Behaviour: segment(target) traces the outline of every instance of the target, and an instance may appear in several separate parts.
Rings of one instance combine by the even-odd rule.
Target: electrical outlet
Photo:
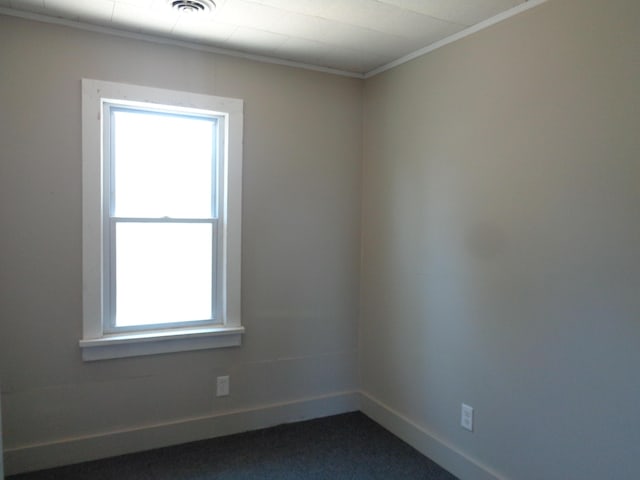
[[[463,403],[461,407],[461,426],[469,431],[473,431],[473,408],[470,406]]]
[[[216,396],[220,397],[221,396],[225,396],[229,395],[230,387],[230,380],[228,375],[226,376],[221,376],[217,377],[216,392]]]

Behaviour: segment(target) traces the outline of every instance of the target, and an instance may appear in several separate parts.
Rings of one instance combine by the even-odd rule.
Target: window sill
[[[243,327],[209,327],[207,328],[195,328],[175,330],[168,330],[129,334],[113,334],[94,339],[82,339],[79,343],[84,361],[91,361],[166,353],[239,346],[244,329]]]

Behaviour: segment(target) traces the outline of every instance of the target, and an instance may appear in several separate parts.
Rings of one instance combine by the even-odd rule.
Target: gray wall
[[[4,461],[3,448],[2,443],[3,445],[2,434],[2,422],[1,395],[0,397],[0,480],[4,479]]]
[[[640,479],[640,376],[637,371],[640,359],[640,3],[634,0],[554,0],[365,82],[363,193],[363,240],[361,343],[362,390],[456,449],[513,480]],[[472,434],[459,427],[461,401],[475,406],[476,430]]]
[[[258,408],[353,390],[357,387],[356,345],[358,300],[362,81],[216,55],[202,52],[0,16],[0,258],[0,378],[6,450],[121,429],[133,429],[242,409]],[[81,230],[81,100],[80,79],[84,77],[240,98],[245,100],[243,227],[243,319],[247,332],[239,348],[83,363],[78,345],[82,327]],[[216,375],[231,374],[231,397],[215,399],[214,392]]]

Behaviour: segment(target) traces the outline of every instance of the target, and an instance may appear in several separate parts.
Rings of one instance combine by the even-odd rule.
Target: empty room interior
[[[159,0],[43,1],[0,0],[0,380],[2,477],[41,470],[352,412],[360,412],[462,480],[640,479],[640,206],[640,2],[633,0],[488,0],[489,14],[412,46],[401,53],[373,28],[359,27],[368,46],[337,48],[351,38],[346,33],[325,53],[310,39],[294,43],[241,22],[270,20],[301,38],[320,25],[354,25],[361,9],[391,30],[395,18],[423,20],[432,4],[465,15],[483,2],[422,0],[229,0],[203,3],[221,35],[205,42],[185,27],[149,26],[115,22],[117,9],[164,3]],[[192,221],[161,213],[126,217],[108,208],[126,203],[116,176],[117,147],[105,140],[125,114],[188,97],[165,117],[185,117],[217,128],[215,176],[210,212]],[[133,327],[118,323],[123,311],[126,231],[153,227],[212,231],[207,264],[216,280],[205,289],[212,323]],[[162,233],[141,247],[161,271],[170,254],[163,254]],[[145,292],[163,315],[166,294]],[[182,135],[153,132],[144,150],[155,142]],[[415,38],[398,30],[389,39]],[[183,9],[195,8],[193,2],[172,2]],[[307,18],[294,29],[288,18]]]

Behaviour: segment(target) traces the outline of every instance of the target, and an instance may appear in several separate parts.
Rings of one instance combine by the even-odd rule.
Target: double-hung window
[[[83,79],[83,338],[80,342],[85,360],[89,360],[238,345],[243,331],[240,320],[240,208],[242,144],[242,102],[238,100]]]

